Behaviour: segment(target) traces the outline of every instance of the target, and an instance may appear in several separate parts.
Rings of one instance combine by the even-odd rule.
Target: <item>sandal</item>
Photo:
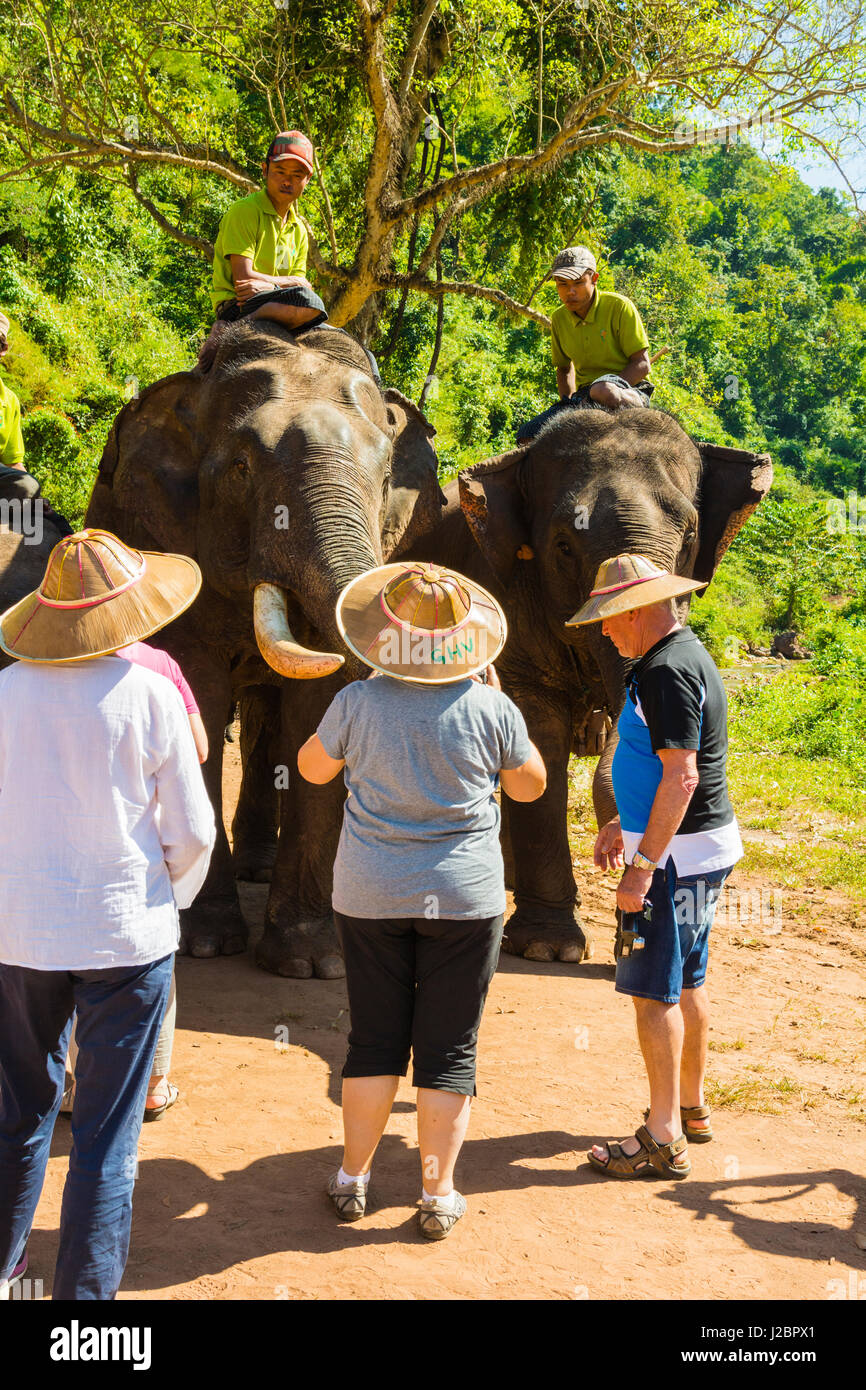
[[[347,1184],[339,1184],[339,1170],[329,1178],[327,1193],[337,1214],[342,1221],[352,1222],[360,1219],[365,1215],[369,1189],[369,1184],[358,1178]]]
[[[691,1107],[680,1107],[680,1112],[684,1133],[690,1143],[708,1143],[714,1138],[712,1128],[709,1124],[704,1128],[694,1128],[691,1122],[699,1120],[709,1120],[711,1115],[710,1107],[703,1105]]]
[[[681,1121],[683,1125],[683,1132],[690,1143],[706,1143],[711,1141],[714,1136],[711,1124],[704,1128],[693,1128],[693,1122],[700,1120],[709,1120],[711,1116],[710,1108],[705,1105],[690,1107],[680,1107]],[[649,1107],[644,1112],[644,1120],[649,1119]]]
[[[171,1082],[167,1080],[166,1085],[168,1095],[159,1107],[145,1108],[144,1117],[144,1122],[152,1122],[161,1119],[167,1109],[174,1105],[179,1097],[179,1088]]]
[[[456,1223],[466,1213],[467,1207],[465,1198],[455,1191],[453,1195],[454,1201],[446,1206],[436,1197],[422,1201],[418,1214],[419,1227],[422,1235],[429,1240],[440,1240],[445,1238]]]
[[[636,1131],[635,1137],[641,1146],[634,1155],[624,1153],[621,1143],[614,1141],[607,1141],[608,1160],[599,1159],[591,1150],[587,1152],[587,1158],[591,1166],[601,1172],[617,1178],[630,1178],[646,1176],[654,1171],[666,1177],[679,1179],[688,1177],[692,1167],[688,1160],[683,1164],[675,1161],[679,1155],[687,1152],[688,1143],[684,1134],[666,1144],[658,1144],[644,1125]]]

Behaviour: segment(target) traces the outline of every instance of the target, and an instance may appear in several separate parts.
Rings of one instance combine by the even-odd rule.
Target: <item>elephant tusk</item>
[[[288,625],[285,593],[278,585],[262,583],[255,586],[253,607],[255,636],[260,652],[270,667],[285,677],[296,679],[316,679],[330,675],[343,665],[345,659],[342,655],[306,649],[296,642]]]

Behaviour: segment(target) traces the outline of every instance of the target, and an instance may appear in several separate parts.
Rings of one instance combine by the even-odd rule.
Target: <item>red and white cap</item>
[[[293,130],[277,134],[272,141],[265,156],[266,162],[280,162],[290,159],[295,159],[303,165],[310,174],[314,170],[314,152],[312,143],[306,135],[299,131]]]

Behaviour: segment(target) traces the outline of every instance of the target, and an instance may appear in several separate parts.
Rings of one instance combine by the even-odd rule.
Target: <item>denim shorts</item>
[[[678,877],[673,861],[670,857],[665,868],[654,871],[643,913],[622,913],[621,929],[634,931],[645,939],[645,949],[617,956],[615,991],[666,1003],[677,1003],[682,990],[701,987],[706,975],[710,930],[718,898],[731,869],[727,868],[698,875]]]

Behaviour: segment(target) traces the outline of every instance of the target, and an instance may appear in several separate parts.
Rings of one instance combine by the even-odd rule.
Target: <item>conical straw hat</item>
[[[495,660],[503,648],[507,634],[506,619],[497,601],[481,586],[453,571],[429,563],[401,563],[381,566],[357,577],[341,592],[336,611],[337,625],[347,645],[361,660],[377,670],[400,679],[427,684],[452,683],[473,676]]]
[[[684,594],[706,586],[707,581],[698,581],[675,575],[661,569],[641,555],[625,554],[607,559],[598,569],[594,586],[587,602],[567,621],[566,626],[584,625]]]
[[[201,584],[201,573],[195,561],[186,556],[134,550],[108,531],[90,528],[65,537],[52,549],[42,584],[0,616],[0,647],[10,656],[40,664],[77,661],[103,655],[148,637],[183,612],[194,601]]]

